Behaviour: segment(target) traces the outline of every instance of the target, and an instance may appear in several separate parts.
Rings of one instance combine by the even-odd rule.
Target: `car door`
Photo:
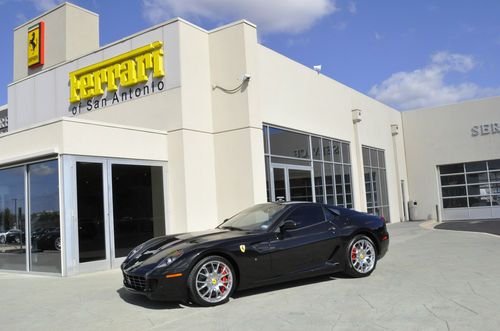
[[[297,224],[297,228],[284,231],[277,230],[274,236],[270,242],[271,256],[271,266],[274,277],[278,277],[290,275],[317,268],[322,268],[332,255],[338,243],[337,232],[337,227],[332,223],[326,220],[322,206],[318,204],[299,205],[283,218],[283,221],[288,220],[292,220]]]

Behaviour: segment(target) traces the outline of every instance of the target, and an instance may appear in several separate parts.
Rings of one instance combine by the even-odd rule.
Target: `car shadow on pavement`
[[[333,281],[339,279],[350,278],[342,273],[335,273],[337,274],[326,275],[310,278],[292,281],[287,282],[278,284],[265,286],[253,289],[243,290],[235,293],[231,296],[235,299],[243,297],[265,293],[282,290],[290,288],[311,285],[322,282]]]
[[[239,291],[238,291],[232,295],[233,299],[243,298],[243,297],[262,294],[286,289],[296,287],[312,285],[318,283],[337,280],[338,279],[351,278],[341,273],[335,273],[337,274],[326,275],[291,281],[273,285],[269,285],[257,288]],[[157,301],[151,300],[144,296],[143,295],[131,293],[122,287],[116,291],[122,300],[128,303],[148,309],[160,310],[165,309],[181,309],[189,307],[200,307],[190,303],[185,302],[181,303]]]
[[[170,302],[162,301],[157,301],[151,300],[144,296],[139,294],[130,293],[126,289],[122,287],[116,291],[122,300],[128,303],[148,309],[160,310],[165,309],[181,309],[192,304]]]

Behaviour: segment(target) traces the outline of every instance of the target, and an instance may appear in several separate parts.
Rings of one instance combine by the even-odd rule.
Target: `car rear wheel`
[[[61,249],[61,238],[59,237],[55,239],[54,246],[57,251],[60,251]]]
[[[188,285],[190,296],[194,303],[204,306],[213,306],[222,304],[228,301],[235,288],[234,268],[228,260],[220,256],[208,256],[199,261],[191,270],[188,280]]]
[[[376,267],[377,259],[377,253],[372,240],[368,237],[364,235],[358,235],[352,239],[347,247],[346,254],[346,272],[349,276],[356,277],[364,277],[370,275]]]

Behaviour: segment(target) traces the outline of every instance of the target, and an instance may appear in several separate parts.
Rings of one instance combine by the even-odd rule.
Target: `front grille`
[[[123,275],[124,277],[124,285],[130,288],[132,288],[139,291],[145,291],[147,286],[147,282],[145,277],[128,275],[124,273]]]

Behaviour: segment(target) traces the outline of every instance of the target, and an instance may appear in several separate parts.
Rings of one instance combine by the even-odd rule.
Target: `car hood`
[[[127,258],[122,265],[123,269],[128,272],[139,273],[143,273],[149,271],[165,258],[170,256],[174,256],[181,250],[183,254],[197,247],[207,247],[214,246],[221,242],[249,235],[252,232],[246,231],[238,231],[223,229],[213,229],[204,231],[185,233],[160,237],[154,238],[141,245],[138,250]]]

